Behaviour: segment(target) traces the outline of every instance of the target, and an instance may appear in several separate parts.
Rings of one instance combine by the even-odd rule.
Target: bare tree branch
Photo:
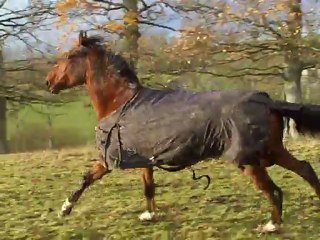
[[[1,61],[0,64],[1,76],[5,76],[0,83],[0,97],[3,97],[10,101],[22,103],[24,104],[49,102],[55,104],[61,104],[62,102],[72,100],[64,97],[56,97],[50,96],[39,82],[34,81],[32,73],[34,73],[39,76],[39,69],[45,61],[41,58],[42,63],[36,66],[31,63],[37,59],[30,59],[23,61],[7,62]],[[0,1],[1,12],[0,15],[0,43],[2,44],[9,37],[13,38],[24,43],[27,48],[44,54],[43,52],[36,48],[32,42],[41,43],[38,37],[34,32],[40,28],[47,26],[53,22],[48,20],[52,20],[56,15],[54,6],[50,4],[37,3],[18,10],[6,8],[3,7],[7,0]],[[2,45],[0,45],[0,57],[2,57]]]
[[[6,2],[8,0],[1,0],[0,3],[0,8],[2,8]]]
[[[171,75],[175,76],[184,74],[185,73],[195,73],[209,75],[216,77],[231,78],[236,78],[248,76],[281,76],[281,73],[279,72],[251,72],[249,68],[247,72],[243,72],[236,74],[214,73],[216,72],[201,70],[177,70],[157,72],[157,74]],[[155,73],[151,72],[149,72],[149,76],[151,73],[151,75]],[[143,77],[146,78],[146,76]]]
[[[147,25],[152,26],[158,27],[160,28],[167,29],[173,31],[180,31],[176,29],[175,28],[164,25],[151,22],[142,20],[139,20],[138,23]]]

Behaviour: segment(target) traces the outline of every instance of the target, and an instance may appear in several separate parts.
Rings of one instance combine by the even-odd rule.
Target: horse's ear
[[[85,41],[87,38],[87,32],[85,32],[81,30],[79,34],[79,46],[84,45]]]

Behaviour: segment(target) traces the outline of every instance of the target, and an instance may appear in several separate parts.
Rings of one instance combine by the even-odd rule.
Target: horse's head
[[[86,75],[86,59],[89,51],[88,46],[88,39],[86,33],[81,31],[79,35],[79,44],[68,52],[63,55],[63,57],[58,59],[56,64],[52,68],[49,72],[46,77],[46,83],[49,91],[55,94],[62,90],[76,86],[81,85],[85,83]]]
[[[49,90],[53,93],[58,93],[59,91],[79,85],[86,84],[91,85],[90,82],[94,82],[97,85],[101,84],[100,86],[104,88],[106,83],[116,83],[115,85],[124,87],[135,88],[139,86],[138,79],[134,70],[129,65],[123,57],[108,50],[106,48],[103,44],[103,39],[95,36],[87,37],[87,34],[80,30],[79,39],[79,44],[68,52],[63,57],[58,59],[57,64],[54,65],[47,75],[46,82]]]

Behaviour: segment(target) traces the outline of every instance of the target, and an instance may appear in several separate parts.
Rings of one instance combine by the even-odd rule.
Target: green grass
[[[64,219],[58,219],[57,213],[67,195],[77,187],[82,174],[91,163],[87,160],[95,156],[94,148],[87,148],[19,154],[2,155],[0,161],[0,239],[188,239],[320,239],[320,202],[307,184],[295,175],[277,167],[270,168],[270,173],[275,182],[284,190],[284,223],[279,234],[260,235],[252,230],[259,224],[264,223],[269,219],[269,205],[260,193],[256,191],[248,179],[239,173],[234,166],[221,160],[203,163],[196,165],[197,173],[209,174],[212,178],[212,183],[208,190],[203,190],[205,183],[192,181],[190,172],[186,170],[176,173],[170,173],[156,170],[155,179],[158,186],[156,192],[157,205],[159,209],[157,221],[152,223],[140,223],[137,216],[143,211],[145,206],[140,178],[138,170],[122,171],[116,171],[105,177],[90,188],[83,196],[71,215]],[[320,146],[318,141],[303,140],[288,144],[296,156],[309,160],[320,175]]]

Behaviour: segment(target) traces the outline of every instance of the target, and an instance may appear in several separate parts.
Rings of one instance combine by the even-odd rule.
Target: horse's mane
[[[102,43],[104,43],[104,39],[100,36],[91,36],[89,37],[85,37],[85,38],[81,40],[81,45],[91,49],[98,48],[103,54],[106,58],[108,64],[109,64],[114,68],[118,75],[125,78],[132,83],[139,83],[137,75],[134,69],[133,69],[125,58],[119,54],[117,54],[106,48],[106,46]]]

